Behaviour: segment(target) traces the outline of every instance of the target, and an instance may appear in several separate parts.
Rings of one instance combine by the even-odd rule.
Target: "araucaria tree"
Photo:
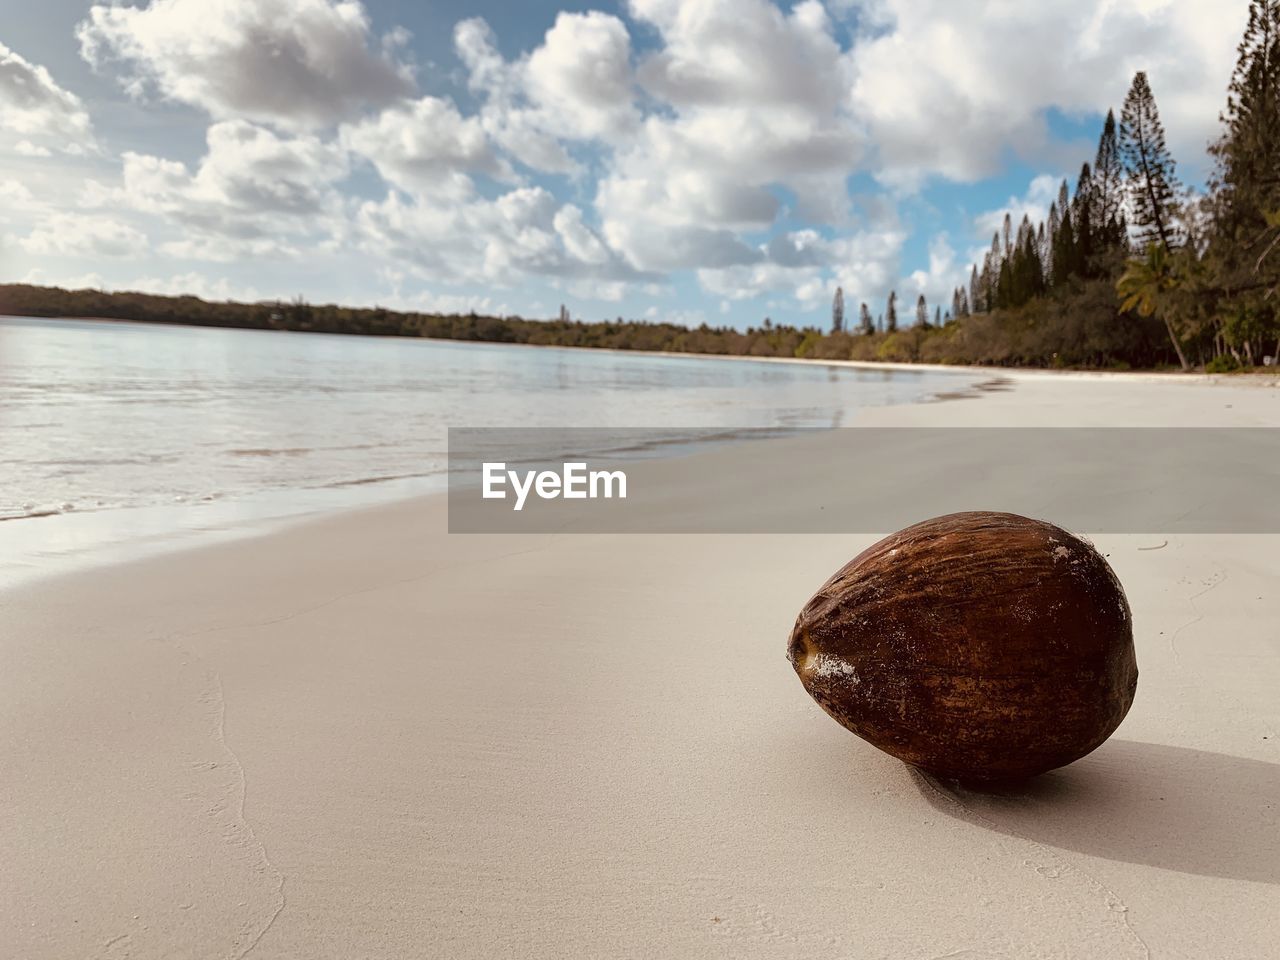
[[[1230,346],[1239,347],[1250,362],[1280,331],[1277,301],[1280,297],[1280,0],[1255,0],[1250,5],[1248,23],[1239,49],[1226,107],[1221,116],[1223,135],[1211,148],[1216,164],[1212,185],[1213,224],[1208,261],[1224,299],[1220,309],[1223,333]],[[1273,355],[1280,354],[1280,343],[1276,343]]]
[[[1104,249],[1127,245],[1125,220],[1123,210],[1125,181],[1123,164],[1121,160],[1117,126],[1113,112],[1109,109],[1099,141],[1092,174],[1094,193],[1094,218],[1098,233],[1099,247]]]
[[[832,315],[832,332],[837,333],[842,332],[844,328],[844,297],[842,287],[837,287],[833,300]]]
[[[1174,162],[1167,147],[1154,96],[1144,72],[1137,72],[1123,106],[1119,138],[1119,152],[1127,183],[1134,224],[1137,228],[1139,244],[1144,247],[1153,242],[1160,243],[1167,249],[1173,250],[1181,243],[1176,224],[1179,184],[1176,177]]]
[[[916,307],[916,324],[921,327],[928,327],[929,323],[928,308],[925,295],[921,293],[918,299]]]
[[[859,323],[859,332],[864,335],[869,335],[875,332],[875,326],[867,304],[863,301],[860,306]]]
[[[892,291],[889,296],[885,318],[885,328],[887,332],[894,332],[897,328],[896,291]]]

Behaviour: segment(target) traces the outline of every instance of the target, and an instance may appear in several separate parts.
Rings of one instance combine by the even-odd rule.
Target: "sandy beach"
[[[18,585],[0,593],[4,775],[0,824],[0,955],[37,960],[76,958],[816,958],[939,960],[1280,957],[1274,930],[1280,889],[1280,639],[1275,605],[1280,539],[1273,535],[1093,536],[1125,586],[1134,613],[1140,680],[1134,709],[1112,739],[1087,758],[1018,789],[987,795],[933,783],[836,726],[804,692],[783,655],[793,617],[818,584],[877,536],[448,535],[442,496],[334,515],[267,535]],[[962,400],[865,410],[859,426],[1280,426],[1280,390],[1193,380],[1009,374],[1009,388]],[[817,436],[793,496],[838,495],[846,477],[824,473]],[[720,449],[747,473],[771,461],[768,441]]]

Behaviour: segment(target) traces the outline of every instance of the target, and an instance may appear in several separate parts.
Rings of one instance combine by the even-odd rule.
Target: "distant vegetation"
[[[917,298],[909,326],[900,326],[896,292],[876,321],[866,303],[860,303],[857,322],[846,325],[844,291],[834,294],[831,332],[772,324],[746,330],[628,321],[573,322],[563,306],[557,321],[405,312],[292,302],[212,303],[195,298],[9,285],[0,287],[0,313],[52,317],[82,316],[197,325],[731,355],[1053,367],[1140,368],[1202,366],[1214,372],[1253,366],[1280,353],[1280,0],[1254,0],[1223,113],[1221,137],[1209,147],[1215,170],[1203,196],[1181,189],[1146,74],[1136,74],[1118,122],[1109,111],[1092,164],[1084,163],[1073,194],[1065,180],[1043,223],[1005,219],[982,263],[944,309]]]

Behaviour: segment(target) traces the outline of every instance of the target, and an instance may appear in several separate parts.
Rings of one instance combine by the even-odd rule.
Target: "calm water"
[[[111,541],[169,536],[181,530],[214,529],[255,517],[294,514],[363,498],[399,495],[439,485],[445,471],[447,426],[832,427],[846,423],[859,407],[917,401],[966,381],[966,374],[865,371],[833,367],[640,356],[606,352],[116,323],[0,318],[0,522],[0,551],[29,560],[33,550],[47,558]]]

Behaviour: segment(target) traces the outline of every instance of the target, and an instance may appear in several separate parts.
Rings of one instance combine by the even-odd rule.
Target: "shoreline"
[[[1119,731],[1092,755],[1006,794],[984,795],[925,780],[839,727],[803,692],[783,654],[796,611],[831,572],[879,537],[872,535],[450,535],[439,495],[327,515],[254,537],[32,581],[5,592],[0,700],[9,777],[0,837],[0,941],[31,960],[118,953],[142,960],[174,956],[300,956],[442,956],[470,960],[517,953],[531,960],[623,955],[638,943],[660,955],[772,960],[780,955],[973,956],[1193,956],[1207,960],[1274,954],[1271,906],[1280,877],[1279,649],[1267,611],[1280,564],[1277,535],[1094,536],[1130,599],[1141,675],[1136,702]],[[1280,393],[1223,387],[1041,380],[970,403],[900,405],[867,411],[868,426],[1251,426],[1280,424]],[[847,496],[848,471],[823,467],[825,444],[817,437],[787,441],[813,469],[791,474],[765,444],[738,444],[711,452],[743,479],[788,476],[784,498],[751,481],[725,493],[725,512]],[[1076,490],[1045,490],[1047,517]]]
[[[1140,382],[1149,381],[1171,381],[1225,384],[1237,383],[1266,387],[1280,387],[1280,367],[1274,373],[1256,372],[1233,374],[1212,374],[1201,371],[1155,370],[1109,370],[1078,368],[1015,367],[821,359],[619,349],[612,348],[405,336],[398,334],[353,334],[174,322],[170,321],[142,321],[117,318],[72,316],[30,317],[0,314],[0,318],[131,324],[210,329],[250,330],[272,333],[395,340],[422,340],[437,343],[456,343],[476,346],[509,347],[575,351],[664,358],[798,364],[876,371],[926,372],[963,374],[970,371],[986,374],[1019,377],[1055,376]]]
[[[36,503],[33,513],[5,516],[0,524],[0,540],[5,546],[5,557],[0,562],[0,588],[66,571],[75,571],[250,537],[338,513],[411,500],[446,488],[449,465],[423,462],[421,473],[351,479],[306,486],[282,486],[234,495],[123,505],[59,505]],[[958,369],[955,377],[912,400],[910,406],[981,396],[982,389],[977,376]],[[713,446],[738,444],[755,438],[737,435],[738,427],[725,427],[726,440],[713,442]],[[88,318],[73,322],[129,324],[141,329],[152,325],[144,322]],[[677,445],[662,456],[683,456],[690,452]],[[842,412],[855,417],[870,406],[853,406]],[[467,347],[476,346],[470,341],[430,341]],[[661,357],[686,357],[690,355],[646,354]],[[847,400],[859,403],[855,390]],[[615,354],[640,353],[636,351],[607,351]],[[30,318],[43,323],[50,318]]]
[[[447,496],[447,471],[414,478],[401,478],[322,487],[269,489],[246,496],[205,502],[161,503],[139,506],[45,512],[29,517],[16,517],[0,526],[11,556],[21,558],[0,566],[0,596],[9,587],[61,576],[88,573],[107,565],[132,562],[276,535],[326,519]],[[1031,387],[1052,391],[1057,384],[1075,391],[1108,384],[1121,388],[1146,384],[1151,389],[1213,389],[1229,392],[1238,385],[1254,395],[1259,384],[1218,383],[1210,378],[1074,375],[1057,371],[1030,372],[1025,376],[1006,376],[1010,371],[994,368],[1001,376],[989,382],[967,378],[965,385],[909,403],[857,409],[852,424],[834,429],[854,429],[868,425],[911,425],[934,416],[927,411],[961,400],[979,400],[989,405],[993,395],[1012,390],[1016,397]],[[985,425],[1003,425],[1001,404],[968,418]],[[748,437],[715,444],[712,449],[772,442]],[[654,460],[707,455],[707,450],[685,451],[674,449]],[[943,368],[953,373],[976,368]],[[652,458],[637,458],[629,463],[640,464]],[[774,360],[778,362],[808,363],[800,360]],[[111,533],[125,527],[125,536]]]

